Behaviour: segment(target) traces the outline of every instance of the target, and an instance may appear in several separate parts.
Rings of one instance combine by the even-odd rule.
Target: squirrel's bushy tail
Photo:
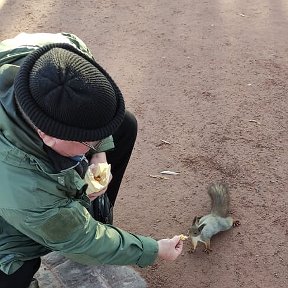
[[[212,202],[211,209],[211,213],[217,215],[217,216],[226,217],[228,213],[230,201],[227,187],[223,184],[213,184],[208,188],[208,193],[210,197]]]

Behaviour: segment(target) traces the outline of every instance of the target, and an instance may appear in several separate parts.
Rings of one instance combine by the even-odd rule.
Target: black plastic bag
[[[92,201],[91,206],[91,210],[93,211],[90,211],[93,218],[98,221],[104,224],[113,224],[113,207],[106,193],[104,193],[104,194],[96,198],[96,199]]]

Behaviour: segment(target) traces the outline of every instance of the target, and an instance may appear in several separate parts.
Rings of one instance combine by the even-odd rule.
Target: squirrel
[[[188,232],[192,240],[192,244],[191,248],[189,252],[192,253],[195,251],[198,241],[204,243],[205,247],[204,251],[208,254],[212,251],[210,245],[210,241],[211,237],[221,231],[225,231],[229,229],[240,225],[240,221],[233,221],[233,217],[228,216],[230,199],[229,197],[228,190],[225,184],[212,184],[208,189],[208,193],[211,199],[211,210],[210,214],[204,216],[198,217],[194,217],[191,227]]]

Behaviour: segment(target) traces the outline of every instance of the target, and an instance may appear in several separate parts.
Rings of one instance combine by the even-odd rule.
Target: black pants
[[[133,149],[137,134],[137,122],[133,114],[127,111],[124,120],[121,125],[113,136],[115,147],[115,149],[106,153],[107,158],[107,162],[111,164],[111,172],[113,177],[110,183],[106,192],[112,205],[114,206],[123,176],[127,166]]]
[[[123,176],[130,158],[133,149],[137,134],[137,122],[134,116],[130,112],[126,112],[125,117],[123,122],[116,132],[113,136],[115,146],[115,150],[107,152],[107,162],[111,164],[111,172],[113,177],[106,192],[112,205],[114,206]],[[0,288],[27,288],[32,280],[33,276],[38,270],[40,266],[41,262],[41,258],[36,258],[25,262],[21,268],[11,275],[7,275],[0,271]]]
[[[7,275],[1,271],[0,272],[0,287],[3,288],[25,288],[29,287],[30,283],[31,282],[34,275],[38,270],[40,266],[41,262],[40,258],[36,258],[28,261],[25,261],[23,265],[14,273],[10,275]]]
[[[103,223],[112,224],[113,220],[113,209],[123,176],[130,158],[133,149],[137,134],[137,122],[132,113],[126,112],[124,120],[122,124],[113,136],[115,148],[114,150],[106,152],[107,162],[111,164],[111,172],[113,177],[107,189],[105,194],[95,199],[92,203],[91,207],[89,211],[93,218]]]

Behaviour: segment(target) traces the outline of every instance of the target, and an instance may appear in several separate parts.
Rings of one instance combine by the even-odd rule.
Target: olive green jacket
[[[74,35],[65,33],[51,34],[46,33],[36,34],[22,33],[14,38],[0,42],[0,184],[0,269],[7,274],[13,273],[27,260],[44,255],[52,251],[60,251],[64,256],[84,264],[96,264],[137,265],[141,267],[152,264],[157,256],[158,250],[158,244],[154,239],[129,233],[110,225],[104,225],[94,220],[86,209],[88,198],[84,196],[80,199],[76,198],[76,193],[86,184],[73,167],[55,175],[51,162],[43,148],[43,143],[37,135],[21,118],[16,111],[13,87],[14,78],[25,56],[39,47],[51,43],[69,43],[88,55],[92,57],[91,53],[83,42]],[[98,151],[108,151],[113,146],[112,137],[108,137]]]

